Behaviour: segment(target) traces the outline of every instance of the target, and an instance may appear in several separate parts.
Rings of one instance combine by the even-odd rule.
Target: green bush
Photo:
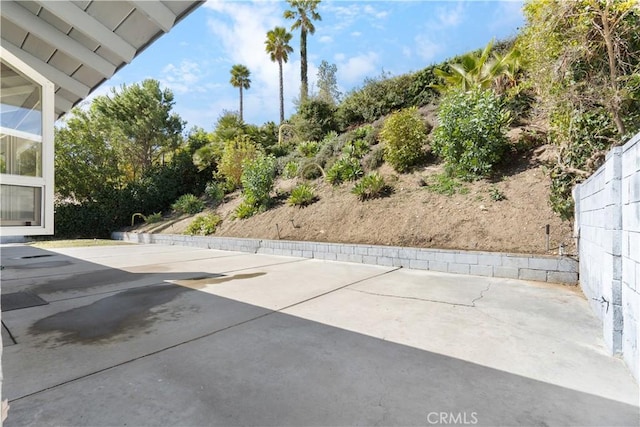
[[[366,175],[358,182],[354,186],[352,190],[353,194],[357,195],[359,199],[363,201],[365,200],[382,197],[389,194],[390,188],[385,182],[383,177],[375,171]]]
[[[219,204],[224,198],[225,194],[225,190],[224,185],[214,181],[207,183],[205,189],[205,193],[212,203]]]
[[[291,195],[288,199],[288,204],[292,206],[296,206],[303,207],[313,203],[316,199],[314,191],[309,185],[305,184],[300,184],[291,191]]]
[[[243,165],[243,172],[241,178],[243,189],[243,195],[245,199],[253,201],[255,206],[262,208],[266,208],[270,202],[270,193],[273,188],[276,169],[276,161],[274,156],[267,156],[260,154],[254,159],[246,160]]]
[[[384,149],[382,146],[378,145],[371,150],[368,154],[363,157],[362,162],[363,167],[365,171],[372,171],[380,167],[384,162]]]
[[[218,173],[236,188],[240,187],[243,170],[243,164],[248,160],[254,159],[258,155],[258,150],[255,144],[251,141],[247,135],[241,135],[225,143],[223,155],[218,166]]]
[[[317,179],[323,175],[323,170],[319,163],[311,159],[307,159],[300,163],[299,174],[302,178],[309,180]]]
[[[162,219],[162,213],[158,212],[149,215],[144,218],[145,219],[145,223],[150,224],[156,223],[161,221]]]
[[[292,118],[292,122],[296,130],[296,134],[300,140],[305,140],[320,141],[328,132],[335,131],[338,129],[335,117],[335,106],[325,101],[315,98],[308,98],[300,104],[297,114]]]
[[[384,143],[384,158],[397,172],[406,172],[423,160],[425,156],[424,145],[427,139],[429,129],[418,112],[417,108],[411,107],[393,114],[386,119],[380,134],[381,141]]]
[[[326,173],[326,178],[329,183],[333,185],[337,185],[345,181],[354,181],[361,177],[363,173],[360,163],[357,159],[348,157],[342,157],[333,164]]]
[[[179,198],[172,204],[172,208],[179,214],[188,214],[192,215],[200,212],[205,208],[204,202],[194,195],[192,194],[185,194]]]
[[[337,119],[341,129],[346,129],[351,126],[362,123],[371,122],[395,110],[408,107],[414,105],[414,97],[411,91],[414,82],[413,75],[409,74],[393,77],[383,73],[380,77],[366,79],[363,87],[349,92],[340,104],[336,113]]]
[[[221,223],[222,219],[219,215],[212,213],[202,215],[195,218],[188,226],[185,231],[185,234],[192,235],[209,235],[215,233],[217,226]]]
[[[312,157],[316,155],[319,149],[319,144],[315,141],[304,141],[299,144],[297,148],[300,153],[305,157]]]
[[[249,198],[245,198],[236,208],[234,212],[236,218],[241,219],[245,219],[250,217],[254,215],[259,212],[259,209],[254,201]]]
[[[295,177],[298,175],[299,169],[299,165],[297,162],[293,161],[288,161],[284,167],[283,173],[283,177],[286,179],[290,179]]]
[[[370,151],[370,147],[368,143],[363,139],[355,139],[355,140],[348,142],[343,148],[342,152],[344,156],[349,157],[360,159]]]
[[[325,167],[329,161],[339,154],[341,150],[339,135],[335,132],[329,132],[323,139],[320,144],[319,150],[316,156],[316,162],[323,167]]]
[[[447,172],[465,179],[470,180],[485,176],[491,173],[493,168],[502,158],[508,147],[508,140],[506,134],[510,120],[510,115],[503,105],[501,99],[488,90],[475,90],[467,92],[454,91],[444,97],[439,107],[439,125],[435,131],[433,146],[434,151],[445,161]]]

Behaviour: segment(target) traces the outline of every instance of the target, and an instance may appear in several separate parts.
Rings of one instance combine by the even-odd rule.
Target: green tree
[[[339,101],[341,94],[338,88],[336,75],[337,71],[337,66],[334,64],[329,64],[326,60],[322,60],[317,73],[318,87],[319,91],[318,96],[319,99],[327,103],[334,105]]]
[[[127,159],[131,168],[130,172],[132,180],[143,174],[162,159],[164,155],[176,149],[182,141],[181,135],[185,122],[172,109],[175,102],[172,91],[168,89],[162,90],[158,81],[151,79],[147,79],[140,84],[122,85],[120,91],[113,89],[111,95],[97,97],[94,101],[96,111],[102,115],[104,119],[109,121],[112,132],[109,137],[110,141],[119,151],[123,159]]]
[[[316,9],[321,0],[287,0],[291,9],[284,12],[284,18],[294,20],[290,30],[300,29],[300,44],[301,66],[301,78],[300,101],[304,101],[308,97],[307,56],[307,34],[315,34],[315,27],[312,20],[321,20],[321,16]]]
[[[251,82],[250,78],[250,73],[249,69],[245,66],[240,64],[235,64],[231,69],[231,77],[230,82],[233,87],[239,88],[239,92],[240,106],[239,113],[240,121],[243,121],[243,89],[249,89]]]
[[[279,63],[279,87],[280,109],[280,123],[284,123],[284,103],[283,80],[283,62],[287,62],[289,53],[293,52],[292,46],[288,45],[292,38],[292,34],[287,32],[284,27],[276,27],[267,33],[267,40],[265,41],[266,51],[270,56],[271,61]]]
[[[568,2],[557,0],[530,0],[525,4],[524,11],[527,22],[516,43],[522,51],[527,63],[527,83],[534,90],[537,100],[535,108],[541,118],[549,123],[549,137],[559,148],[558,160],[551,170],[551,206],[565,219],[573,216],[572,187],[595,171],[612,145],[620,144],[640,129],[640,29],[640,6],[636,0],[583,0]]]
[[[65,118],[63,125],[55,128],[55,152],[54,163],[56,172],[55,189],[58,196],[63,199],[70,198],[80,202],[93,200],[97,192],[105,186],[120,187],[121,183],[121,172],[119,166],[118,154],[114,147],[109,144],[106,135],[108,131],[101,119],[100,114],[92,105],[89,109],[74,108]]]

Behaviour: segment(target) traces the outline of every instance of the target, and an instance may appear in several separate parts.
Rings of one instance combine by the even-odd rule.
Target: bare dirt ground
[[[350,192],[353,182],[334,187],[319,180],[313,181],[319,200],[305,209],[286,205],[286,193],[295,186],[297,180],[279,181],[276,187],[282,195],[276,206],[265,212],[244,220],[233,219],[233,211],[241,200],[240,193],[228,194],[223,204],[215,210],[223,219],[214,236],[373,244],[383,245],[544,254],[557,254],[560,244],[564,245],[566,254],[575,254],[575,247],[571,223],[562,220],[551,211],[548,203],[549,179],[545,173],[541,162],[546,150],[542,147],[526,156],[514,156],[496,179],[464,183],[464,190],[450,196],[436,193],[423,184],[434,182],[434,176],[443,172],[442,165],[426,166],[411,173],[399,175],[385,164],[379,171],[392,186],[395,191],[388,197],[361,202]],[[163,223],[138,226],[135,231],[141,232],[182,233],[193,218],[167,218]],[[550,250],[547,251],[545,230],[547,223],[550,227]],[[496,200],[491,196],[499,193],[504,196],[504,200]]]

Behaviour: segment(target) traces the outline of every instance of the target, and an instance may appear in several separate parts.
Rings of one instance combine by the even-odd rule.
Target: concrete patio
[[[5,425],[162,425],[418,425],[441,424],[517,425],[639,425],[638,387],[621,360],[605,354],[599,324],[579,288],[544,283],[470,276],[336,262],[160,245],[128,245],[44,250],[22,245],[3,245],[2,250],[2,295],[28,291],[49,303],[3,312],[3,399],[8,397],[11,407]]]

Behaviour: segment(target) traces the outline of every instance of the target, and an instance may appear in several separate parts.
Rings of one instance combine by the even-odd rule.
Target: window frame
[[[42,148],[42,177],[34,177],[4,174],[0,174],[0,184],[41,188],[40,213],[40,224],[29,226],[0,225],[0,236],[19,236],[50,235],[54,234],[54,154],[55,88],[54,84],[0,45],[0,53],[4,62],[41,86],[42,106],[41,110],[42,130],[41,140]],[[8,129],[12,135],[20,131]]]

